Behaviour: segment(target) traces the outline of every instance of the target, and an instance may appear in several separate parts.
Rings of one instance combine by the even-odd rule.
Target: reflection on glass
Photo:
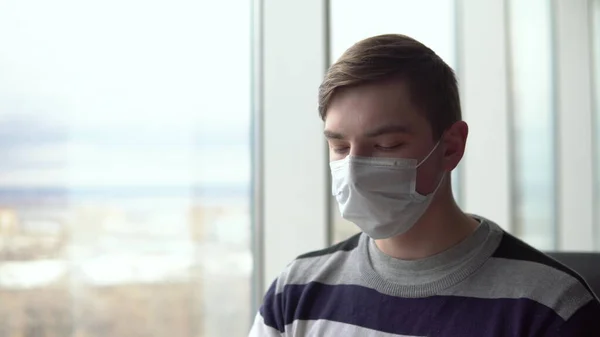
[[[595,114],[594,118],[595,122],[595,130],[594,134],[596,143],[595,146],[596,153],[595,157],[596,161],[595,166],[596,170],[595,179],[595,208],[594,206],[595,214],[596,249],[600,251],[600,0],[594,0],[590,2],[591,8],[592,37],[593,41],[592,47],[593,49],[593,64],[594,72],[593,76],[594,82],[594,102]]]
[[[529,1],[511,0],[509,4],[510,71],[512,78],[511,87],[513,122],[513,169],[514,184],[513,201],[515,234],[538,249],[546,250],[555,249],[555,199],[554,114],[553,93],[554,87],[553,70],[551,2],[544,0],[533,0]]]
[[[251,318],[250,293],[252,257],[250,250],[249,181],[250,171],[249,142],[250,88],[249,35],[250,3],[241,1],[232,6],[221,2],[114,0],[95,2],[39,1],[0,3],[0,229],[0,336],[240,336],[246,334]]]
[[[390,33],[405,34],[418,40],[432,49],[454,69],[456,65],[455,30],[455,13],[454,0],[374,0],[370,1],[354,0],[330,0],[331,48],[330,52],[331,58],[330,62],[334,62],[342,55],[344,51],[358,41],[371,36]],[[341,218],[335,198],[331,198],[332,216],[332,242],[339,242],[358,232],[358,228],[353,224]],[[458,175],[453,173],[454,190],[455,194],[459,193],[457,179]]]

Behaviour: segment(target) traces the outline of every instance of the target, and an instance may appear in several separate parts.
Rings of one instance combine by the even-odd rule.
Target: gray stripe
[[[356,284],[375,289],[384,294],[403,297],[424,297],[438,294],[441,290],[446,289],[464,280],[485,262],[492,254],[501,240],[502,232],[496,225],[489,223],[489,228],[485,242],[474,255],[469,252],[470,258],[460,265],[437,276],[430,277],[431,281],[425,283],[422,278],[416,278],[412,284],[398,284],[385,279],[375,271],[370,260],[368,247],[369,239],[365,234],[361,236],[357,248],[349,252],[339,252],[314,258],[302,259],[294,262],[289,266],[294,272],[290,276],[288,270],[286,278],[291,280],[281,280],[286,284],[302,284],[312,280],[328,284]],[[282,286],[278,284],[277,291],[282,291]],[[442,254],[451,253],[451,250]]]
[[[475,255],[480,254],[481,249],[487,239],[489,247],[489,243],[491,235],[502,236],[501,230],[496,233],[489,233],[493,230],[488,221],[480,220],[478,227],[474,230],[472,234],[457,244],[441,253],[426,258],[415,260],[402,260],[396,259],[385,254],[377,247],[374,240],[369,239],[368,248],[369,257],[374,270],[383,278],[397,284],[421,284],[430,283],[448,276],[460,269],[464,269],[465,265],[471,264],[478,259]],[[485,256],[480,260],[479,264],[485,263]]]
[[[281,337],[283,334],[276,329],[265,324],[263,317],[258,313],[255,317],[254,322],[249,333],[248,337]]]
[[[292,262],[281,274],[277,282],[275,293],[277,294],[282,292],[285,285],[292,284],[305,284],[311,282],[319,282],[332,285],[343,284],[353,284],[367,286],[366,283],[360,283],[359,278],[360,272],[355,261],[358,261],[359,257],[355,256],[357,249],[350,251],[338,251],[331,254],[299,259]]]
[[[441,292],[440,295],[466,296],[480,298],[528,298],[553,309],[560,317],[566,320],[578,309],[594,298],[587,289],[575,278],[557,269],[535,262],[497,258],[490,258],[476,273],[462,283]]]

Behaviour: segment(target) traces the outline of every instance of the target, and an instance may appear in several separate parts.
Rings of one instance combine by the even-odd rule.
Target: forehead
[[[405,82],[397,79],[344,88],[336,93],[330,103],[326,113],[325,124],[325,129],[344,129],[348,132],[383,126],[389,124],[403,124],[415,127],[420,126],[425,120],[418,110],[411,102],[409,90]]]

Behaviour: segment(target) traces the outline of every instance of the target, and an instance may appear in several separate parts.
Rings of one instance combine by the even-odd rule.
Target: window
[[[550,250],[556,248],[555,211],[555,161],[554,90],[553,58],[551,2],[543,0],[527,1],[514,0],[508,3],[510,58],[509,62],[510,84],[512,102],[512,138],[513,156],[512,161],[513,189],[512,196],[514,220],[513,229],[517,236],[539,249]],[[535,53],[531,50],[544,51]]]
[[[112,0],[97,2],[41,1],[3,1],[0,7],[0,197],[0,336],[245,336],[253,313],[250,305],[252,268],[250,212],[250,33],[250,1],[214,1],[209,3],[182,0],[170,1]]]
[[[331,0],[330,18],[331,32],[330,38],[331,44],[330,48],[331,62],[335,62],[347,48],[362,39],[379,34],[395,33],[408,35],[422,42],[435,51],[451,67],[456,69],[455,13],[454,0],[430,0],[424,1],[400,0],[379,0],[366,2],[358,0]],[[337,242],[345,239],[359,230],[355,225],[341,218],[334,198],[331,199],[333,235],[332,240]],[[455,169],[453,177],[455,194],[459,192],[458,176]]]
[[[593,78],[594,82],[594,88],[595,130],[594,134],[595,138],[595,199],[595,220],[596,250],[600,250],[600,0],[593,0],[590,2],[591,12],[591,24],[592,30],[591,34],[593,41],[592,46],[593,50],[592,54],[594,58],[592,58],[594,70]]]

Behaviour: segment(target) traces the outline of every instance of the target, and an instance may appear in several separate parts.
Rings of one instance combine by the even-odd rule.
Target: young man
[[[328,70],[319,92],[319,112],[325,123],[325,133],[330,149],[332,189],[343,217],[356,224],[363,232],[330,248],[300,256],[285,269],[267,292],[250,334],[255,336],[410,336],[479,337],[483,336],[522,337],[560,336],[565,337],[600,336],[600,304],[584,281],[576,273],[503,231],[490,220],[462,212],[452,197],[450,174],[463,157],[468,133],[467,124],[462,121],[457,83],[452,70],[432,51],[421,43],[403,35],[382,35],[361,41],[352,47]]]

